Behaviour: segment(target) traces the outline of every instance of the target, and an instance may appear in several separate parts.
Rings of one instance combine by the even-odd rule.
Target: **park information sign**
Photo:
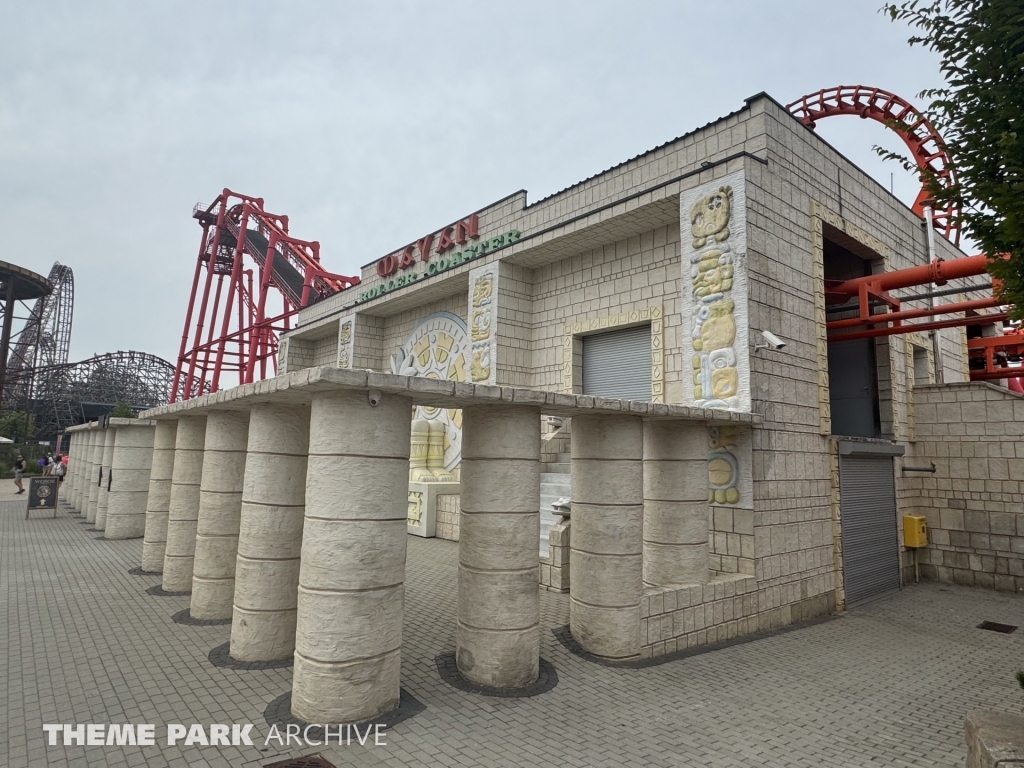
[[[52,509],[55,518],[57,509],[58,487],[58,477],[32,477],[29,481],[29,487],[28,504],[26,512],[26,520],[32,510],[41,509]]]

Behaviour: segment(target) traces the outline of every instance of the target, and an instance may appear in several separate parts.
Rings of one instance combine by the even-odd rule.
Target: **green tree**
[[[33,432],[33,419],[30,413],[22,411],[8,411],[0,415],[0,436],[13,440],[15,444],[24,442]]]
[[[943,136],[958,182],[944,189],[933,177],[925,179],[938,207],[950,202],[961,202],[963,231],[990,257],[989,271],[1003,282],[1002,299],[1015,305],[1012,316],[1024,319],[1024,4],[1019,0],[907,0],[898,4],[886,4],[882,9],[895,21],[904,21],[919,31],[909,39],[910,44],[923,46],[939,54],[945,87],[924,91],[920,96],[931,100],[926,114]],[[903,157],[905,167],[917,168]],[[899,157],[878,149],[882,156]]]
[[[118,400],[109,415],[112,417],[125,418],[137,418],[137,415],[131,408],[125,400]]]

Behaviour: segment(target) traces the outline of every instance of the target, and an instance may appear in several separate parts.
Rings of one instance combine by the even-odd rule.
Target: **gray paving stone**
[[[551,691],[531,699],[494,699],[459,691],[440,680],[433,659],[453,649],[458,545],[440,540],[409,539],[403,684],[428,709],[387,732],[387,747],[262,747],[265,706],[290,688],[291,669],[239,671],[211,666],[208,651],[229,639],[229,626],[182,626],[171,621],[173,612],[187,608],[189,597],[152,597],[144,591],[160,577],[128,575],[140,559],[141,541],[95,541],[62,509],[56,519],[24,519],[23,501],[0,502],[0,766],[256,766],[317,751],[339,766],[408,766],[638,766],[960,766],[964,764],[963,720],[971,709],[1021,710],[1013,673],[1024,657],[1024,631],[1006,635],[974,629],[983,620],[1024,625],[1024,598],[985,590],[923,583],[827,623],[641,670],[602,667],[568,653],[549,631],[568,622],[568,596],[541,591],[542,655],[556,667],[560,683]],[[47,747],[43,722],[153,722],[162,741],[164,723],[254,723],[258,747]]]

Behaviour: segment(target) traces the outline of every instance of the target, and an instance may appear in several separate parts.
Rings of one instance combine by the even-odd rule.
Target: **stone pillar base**
[[[557,523],[550,529],[548,554],[547,558],[541,558],[540,585],[548,591],[566,593],[570,591],[570,560],[571,522],[569,518],[561,518],[561,521]]]

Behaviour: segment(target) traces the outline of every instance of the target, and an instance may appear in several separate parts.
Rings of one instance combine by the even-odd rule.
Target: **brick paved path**
[[[983,619],[1024,625],[1024,598],[980,590],[924,584],[819,625],[642,670],[611,669],[587,662],[564,651],[548,630],[567,622],[566,597],[542,592],[542,655],[555,665],[561,681],[553,691],[532,699],[493,699],[458,691],[441,682],[434,665],[434,655],[454,649],[457,544],[410,537],[403,683],[428,709],[387,732],[388,746],[319,748],[336,765],[381,766],[663,766],[963,766],[962,723],[969,709],[1022,710],[1012,671],[1024,664],[1024,629],[1008,636],[974,629]],[[150,597],[145,590],[160,580],[126,573],[139,562],[141,541],[102,541],[63,509],[56,520],[38,517],[25,521],[22,500],[0,502],[0,766],[256,766],[319,749],[259,750],[269,729],[261,716],[267,703],[289,689],[291,670],[242,671],[212,667],[207,652],[229,639],[229,626],[182,626],[170,616],[188,605],[188,597]],[[165,723],[254,723],[258,747],[46,747],[43,722],[156,723],[158,740],[163,742]]]

